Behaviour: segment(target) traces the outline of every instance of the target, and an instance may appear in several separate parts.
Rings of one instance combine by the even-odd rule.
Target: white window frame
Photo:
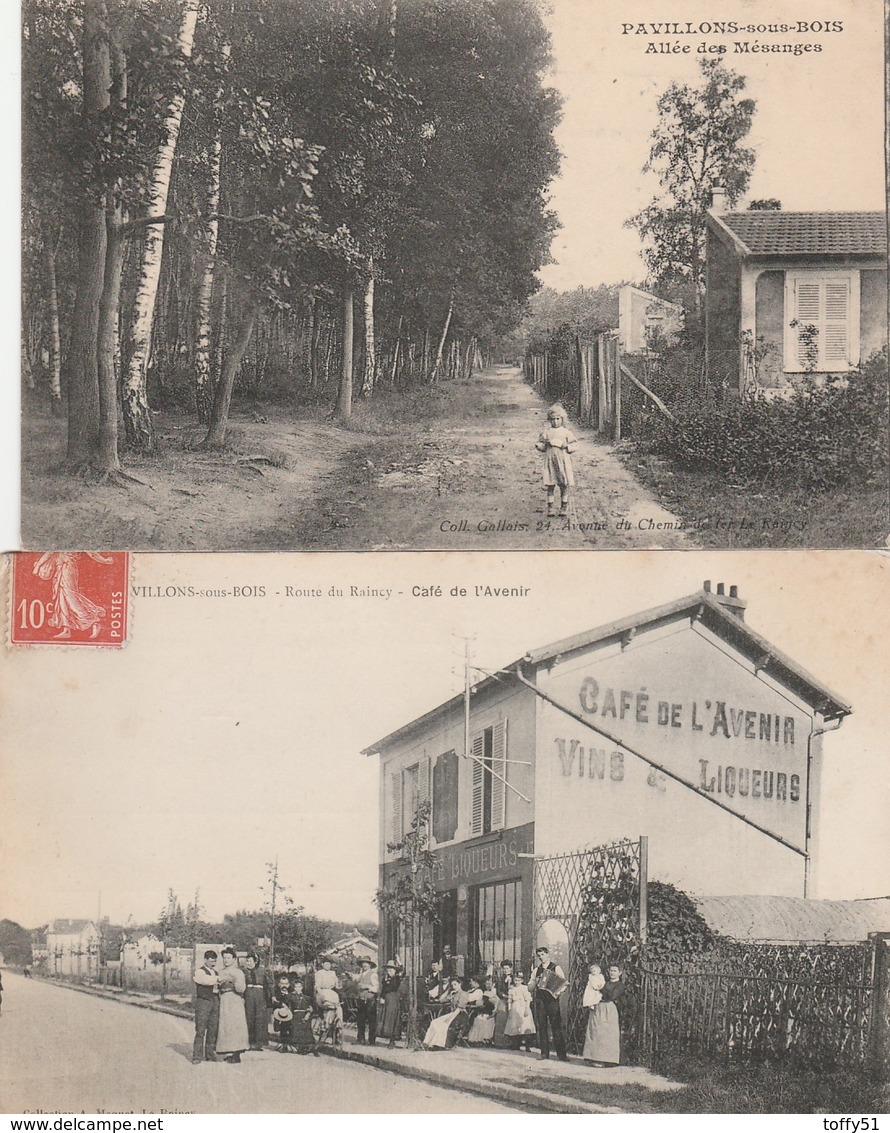
[[[835,373],[853,369],[860,363],[860,272],[856,270],[797,269],[785,271],[784,316],[784,372],[789,373]],[[798,352],[799,340],[797,327],[791,325],[796,319],[797,286],[801,283],[817,283],[820,287],[820,305],[818,351],[817,362],[811,371],[800,363]],[[843,283],[848,289],[847,320],[847,358],[845,363],[827,362],[824,355],[825,297],[825,285],[830,283]]]

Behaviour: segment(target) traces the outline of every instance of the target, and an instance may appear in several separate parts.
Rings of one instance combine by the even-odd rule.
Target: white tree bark
[[[220,85],[214,108],[216,116],[213,141],[208,155],[209,161],[208,183],[206,200],[208,220],[206,234],[206,258],[197,296],[197,325],[195,355],[195,395],[198,420],[203,424],[209,422],[213,398],[211,377],[212,365],[212,294],[218,242],[220,194],[221,189],[222,121],[222,107],[223,89]],[[223,59],[227,61],[231,51],[230,44],[224,44],[222,51]]]
[[[363,306],[364,314],[364,365],[361,392],[361,396],[367,396],[371,394],[374,387],[376,371],[376,352],[374,319],[375,287],[373,270],[373,259],[369,263],[369,274],[365,289]]]
[[[449,299],[449,305],[447,314],[441,337],[439,341],[436,357],[430,376],[431,383],[436,383],[440,377],[442,365],[444,347],[450,327],[453,311],[454,293],[452,292]]]
[[[149,449],[153,446],[153,431],[147,400],[146,381],[154,312],[160,276],[164,239],[164,225],[159,223],[148,226],[142,252],[140,275],[135,297],[131,337],[131,354],[123,392],[123,403],[128,439],[134,446]],[[184,107],[184,95],[178,93],[171,101],[164,124],[164,139],[157,157],[148,200],[148,217],[162,217],[166,210],[173,163]],[[198,0],[187,0],[176,48],[186,60],[191,56],[199,9]]]

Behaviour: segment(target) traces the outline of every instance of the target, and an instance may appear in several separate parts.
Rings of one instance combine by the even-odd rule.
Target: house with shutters
[[[45,931],[45,954],[47,969],[51,975],[91,979],[96,978],[99,972],[102,934],[95,920],[57,918],[49,922]]]
[[[431,880],[440,893],[440,918],[424,945],[424,964],[450,947],[459,975],[510,957],[528,965],[535,942],[535,861],[625,839],[648,838],[648,877],[677,885],[689,894],[815,896],[823,733],[837,729],[851,709],[841,698],[746,623],[746,605],[735,589],[707,584],[696,593],[529,652],[494,675],[480,677],[468,696],[455,696],[364,749],[380,759],[379,885],[386,890],[406,867],[399,852],[390,848],[409,831],[420,801],[430,800]],[[406,955],[397,922],[381,917],[381,956]]]
[[[792,389],[796,378],[846,374],[887,343],[887,221],[883,212],[787,212],[780,210],[724,211],[719,190],[707,217],[705,279],[706,363],[711,380],[742,392],[757,389],[779,391]]]

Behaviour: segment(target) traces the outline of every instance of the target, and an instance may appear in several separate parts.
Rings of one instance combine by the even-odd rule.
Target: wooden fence
[[[548,399],[559,400],[575,413],[579,423],[605,433],[617,441],[645,406],[653,407],[673,421],[673,415],[661,399],[638,378],[624,361],[617,332],[611,331],[598,334],[584,341],[577,337],[545,352],[529,352],[524,359],[524,373],[527,380]],[[633,398],[628,406],[628,394]]]

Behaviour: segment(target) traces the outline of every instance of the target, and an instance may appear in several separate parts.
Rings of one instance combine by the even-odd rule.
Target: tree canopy
[[[640,233],[651,286],[698,311],[704,292],[704,248],[706,217],[714,189],[723,187],[728,207],[734,207],[746,191],[755,162],[755,152],[743,144],[750,131],[756,104],[752,99],[741,97],[747,81],[719,61],[703,59],[699,64],[701,75],[698,84],[672,82],[657,102],[658,122],[652,133],[650,153],[643,171],[656,174],[661,190],[651,203],[626,222]]]

